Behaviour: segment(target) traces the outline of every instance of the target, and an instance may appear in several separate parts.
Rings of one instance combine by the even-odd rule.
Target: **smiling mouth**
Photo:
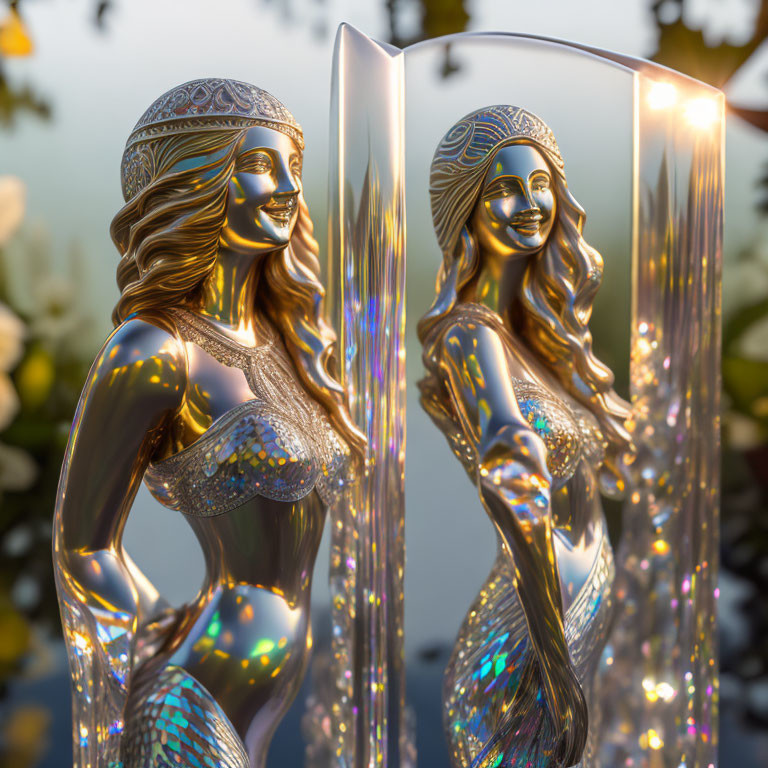
[[[297,200],[294,198],[280,203],[273,203],[263,207],[264,212],[283,227],[289,224],[297,207]]]
[[[538,234],[541,228],[541,223],[543,220],[541,213],[532,213],[514,217],[510,222],[510,227],[523,236],[532,236]]]

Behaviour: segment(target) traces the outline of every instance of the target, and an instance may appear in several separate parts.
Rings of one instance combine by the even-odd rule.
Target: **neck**
[[[239,331],[253,331],[253,316],[259,272],[253,260],[222,245],[219,249],[213,271],[203,285],[199,313]]]
[[[480,257],[482,265],[475,280],[470,285],[462,300],[484,305],[500,316],[511,331],[510,310],[520,293],[524,276],[530,262],[530,257],[526,257],[503,260],[494,259],[481,252]]]

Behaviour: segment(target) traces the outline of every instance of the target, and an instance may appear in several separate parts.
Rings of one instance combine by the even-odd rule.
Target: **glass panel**
[[[416,325],[435,299],[435,277],[443,258],[435,235],[429,197],[429,168],[440,138],[466,114],[482,107],[499,104],[520,106],[538,116],[552,129],[564,160],[568,189],[586,212],[583,237],[604,259],[603,280],[591,322],[596,355],[616,373],[619,391],[627,398],[630,337],[630,297],[633,142],[633,73],[624,68],[548,42],[486,36],[462,36],[420,45],[406,51],[407,262],[408,444],[406,459],[407,548],[406,591],[406,649],[409,700],[416,711],[418,753],[421,761],[468,766],[472,748],[467,740],[446,735],[451,726],[487,739],[493,731],[493,707],[508,705],[514,688],[514,632],[496,647],[491,638],[494,629],[472,634],[472,611],[489,613],[482,621],[492,623],[491,613],[519,611],[519,602],[507,600],[497,604],[483,597],[498,588],[497,535],[472,483],[462,470],[445,438],[419,403],[419,382],[426,377]],[[477,650],[476,667],[462,676],[459,654],[471,655],[470,642]],[[597,625],[582,629],[589,642],[606,643]],[[478,678],[474,703],[468,700],[466,676]],[[464,696],[463,717],[449,712],[450,702]],[[614,508],[613,527],[618,538],[620,510]],[[572,599],[587,592],[577,584]],[[514,623],[513,615],[496,624]],[[495,637],[508,634],[500,625]],[[448,686],[460,688],[451,698]]]
[[[407,739],[401,735],[404,683],[402,647],[403,626],[404,508],[403,480],[405,441],[404,253],[403,120],[403,56],[400,50],[377,44],[347,26],[341,27],[336,43],[331,115],[329,304],[333,307],[333,322],[339,333],[343,381],[349,393],[352,414],[368,439],[365,469],[349,507],[335,510],[332,525],[331,586],[333,601],[334,674],[340,695],[333,712],[331,736],[339,766],[401,765],[411,761]]]
[[[636,91],[636,226],[633,289],[632,364],[633,433],[639,450],[633,468],[633,488],[627,499],[619,560],[623,566],[616,586],[624,605],[607,658],[615,664],[605,670],[606,710],[613,714],[606,727],[607,764],[640,765],[707,766],[716,764],[718,687],[716,610],[718,553],[720,337],[720,282],[723,212],[723,96],[717,91],[661,71],[638,77]]]
[[[461,35],[420,44],[406,50],[405,149],[407,160],[407,386],[408,390],[406,640],[410,702],[416,712],[417,743],[423,764],[504,765],[524,747],[504,719],[531,653],[534,623],[547,620],[544,604],[521,606],[519,561],[511,573],[508,553],[494,543],[493,527],[440,431],[419,405],[419,382],[425,374],[415,327],[434,299],[434,281],[441,258],[430,213],[429,168],[440,138],[467,113],[492,105],[516,105],[538,115],[553,131],[566,166],[572,220],[579,220],[578,205],[586,211],[583,239],[603,256],[604,273],[590,322],[596,354],[616,375],[616,391],[633,400],[629,427],[637,455],[626,474],[626,500],[622,513],[605,501],[617,572],[613,580],[609,547],[600,546],[587,574],[569,566],[567,541],[573,529],[556,521],[554,538],[564,618],[561,625],[572,665],[590,705],[591,725],[582,764],[631,765],[707,766],[715,762],[716,707],[715,604],[716,599],[719,319],[719,273],[722,221],[722,101],[717,92],[648,63],[553,41],[502,35]],[[371,52],[357,35],[334,73],[337,83],[355,82],[337,106],[330,130],[351,166],[340,161],[332,192],[338,201],[337,239],[331,242],[337,280],[348,270],[356,287],[332,292],[343,327],[348,381],[353,396],[376,368],[357,353],[366,327],[379,332],[386,324],[365,326],[358,291],[365,290],[374,307],[388,306],[400,323],[403,266],[390,225],[403,218],[379,217],[379,240],[359,234],[372,231],[364,190],[376,190],[398,210],[401,168],[379,141],[384,137],[397,149],[403,99],[389,69],[381,78],[367,64]],[[536,764],[546,750],[561,747],[557,727],[548,732],[533,703],[521,721],[533,734],[526,755]],[[382,570],[400,576],[400,546],[388,557],[382,552],[367,577],[375,590]],[[521,347],[556,391],[558,381],[530,339]],[[390,659],[399,658],[401,637],[373,624],[366,630],[371,638],[387,638]],[[378,354],[403,356],[401,336],[391,331]],[[461,688],[455,671],[476,655],[477,668]],[[400,497],[387,513],[391,532],[402,526]],[[578,387],[562,400],[578,422]],[[564,316],[566,303],[544,284],[557,315]],[[586,488],[571,485],[562,496],[577,505]],[[589,249],[574,238],[570,249],[596,265]],[[540,700],[552,709],[561,702],[542,684]],[[388,403],[392,415],[405,412],[395,389]],[[613,614],[618,626],[609,643],[605,620]],[[604,526],[590,528],[594,540],[607,541]],[[599,674],[588,671],[605,645]],[[574,548],[583,555],[588,548],[583,537]],[[358,287],[366,270],[377,277]],[[388,737],[369,730],[368,742]],[[508,602],[490,593],[503,588]],[[549,663],[537,647],[536,662]],[[515,632],[522,644],[508,647]],[[529,680],[546,680],[534,669]],[[398,764],[391,750],[385,764]],[[569,195],[556,185],[560,202]]]

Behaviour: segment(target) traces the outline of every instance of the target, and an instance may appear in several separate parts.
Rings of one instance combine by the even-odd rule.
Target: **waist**
[[[164,649],[145,664],[137,673],[136,690],[153,686],[163,670],[179,670],[213,699],[242,741],[254,748],[247,738],[257,732],[263,734],[255,740],[266,748],[269,736],[301,684],[311,645],[309,599],[292,606],[277,590],[242,584],[231,584],[204,591],[182,620],[176,626]]]
[[[224,515],[209,517],[183,516],[199,541],[205,560],[207,578],[204,589],[208,591],[234,584],[265,590],[284,599],[291,605],[304,600],[303,594],[309,592],[314,564],[321,539],[326,515],[325,507],[318,495],[313,493],[294,503],[279,502],[260,497],[252,499]]]
[[[278,588],[269,589],[258,586],[238,584],[218,587],[201,594],[194,615],[181,623],[169,662],[185,669],[202,681],[216,687],[227,686],[236,679],[275,678],[292,657],[303,655],[309,640],[309,595],[297,604],[290,603]],[[217,670],[217,674],[224,674],[226,679],[211,680],[211,670]],[[199,675],[204,667],[210,674]]]

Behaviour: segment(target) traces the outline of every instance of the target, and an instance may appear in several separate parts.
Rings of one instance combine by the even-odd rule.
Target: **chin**
[[[527,238],[519,244],[520,249],[529,252],[535,251],[541,249],[546,242],[546,238],[542,236],[534,236],[536,237]]]
[[[290,228],[283,232],[279,233],[281,234],[276,235],[275,240],[276,244],[282,246],[287,245],[290,241],[292,234],[292,229]]]
[[[289,242],[294,232],[296,222],[292,220],[288,223],[284,225],[274,225],[272,228],[272,239],[279,245],[287,245]]]
[[[523,256],[529,255],[543,248],[547,241],[549,230],[545,231],[541,231],[533,235],[526,236],[512,230],[508,231],[506,241],[502,244],[507,250],[510,256],[518,255]]]
[[[285,226],[287,227],[274,228],[270,228],[270,231],[264,231],[264,240],[268,245],[275,246],[284,246],[288,244],[291,238],[293,230],[292,226]]]
[[[523,257],[528,256],[542,249],[546,242],[546,238],[538,235],[533,237],[523,238],[517,238],[504,244],[508,257]]]
[[[508,246],[510,250],[510,255],[516,253],[527,256],[534,252],[539,251],[546,245],[549,235],[549,231],[544,232],[538,232],[538,234],[526,236],[515,233],[514,237],[511,237],[508,242]]]

